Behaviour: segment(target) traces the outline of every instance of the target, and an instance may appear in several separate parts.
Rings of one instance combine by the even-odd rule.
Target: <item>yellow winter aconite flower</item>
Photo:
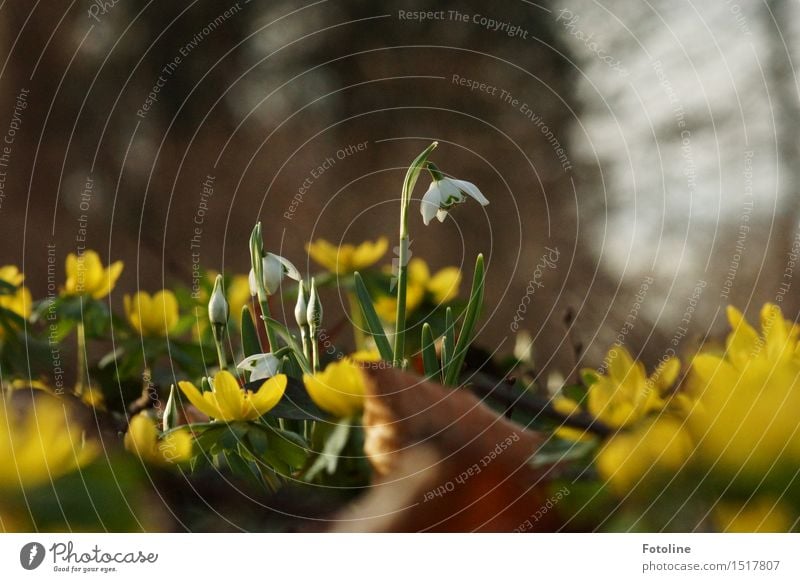
[[[80,255],[70,253],[66,260],[66,272],[67,278],[63,292],[68,295],[90,294],[94,299],[100,299],[108,295],[114,287],[123,269],[123,261],[116,261],[106,268],[103,267],[100,257],[95,251],[89,250]]]
[[[189,433],[184,430],[175,430],[160,438],[155,420],[142,412],[130,420],[128,431],[125,435],[124,442],[126,449],[136,454],[143,460],[150,463],[164,465],[186,461],[192,456],[192,439]]]
[[[310,257],[328,271],[338,274],[347,274],[370,267],[382,258],[388,249],[388,240],[385,236],[373,241],[366,241],[358,245],[348,244],[343,244],[338,247],[321,238],[305,246]]]
[[[623,495],[635,488],[650,477],[657,477],[667,473],[673,473],[681,469],[691,455],[693,444],[684,426],[684,421],[667,414],[663,414],[640,423],[633,429],[616,433],[606,441],[598,453],[595,462],[599,473],[617,494]]]
[[[670,389],[676,380],[680,370],[680,362],[675,358],[666,359],[649,378],[642,363],[634,361],[626,349],[621,347],[614,347],[608,353],[606,360],[608,367],[608,375],[597,375],[594,370],[584,370],[582,374],[596,379],[588,388],[587,399],[587,411],[611,428],[620,428],[631,425],[641,420],[651,413],[663,409]]]
[[[4,281],[15,286],[20,286],[24,280],[24,275],[15,265],[8,265],[0,267],[0,280]]]
[[[750,500],[743,504],[724,501],[719,503],[715,509],[714,520],[718,531],[730,533],[785,533],[791,531],[794,520],[792,514],[784,504],[769,497],[762,496]]]
[[[311,375],[305,374],[303,378],[306,389],[314,402],[322,409],[339,418],[351,417],[361,412],[364,406],[365,384],[361,369],[356,362],[348,358],[328,364],[324,371]]]
[[[141,334],[147,336],[167,336],[179,321],[178,301],[170,289],[157,292],[151,296],[145,292],[138,292],[132,297],[124,295],[124,308],[130,325]]]
[[[277,405],[284,393],[287,383],[286,375],[276,375],[264,381],[257,391],[244,390],[240,386],[236,378],[230,373],[224,370],[217,373],[213,379],[209,379],[212,390],[201,393],[192,383],[184,381],[178,383],[179,387],[193,405],[205,414],[214,419],[227,422],[236,421],[253,420],[262,416]]]
[[[719,355],[706,353],[698,356],[692,362],[689,386],[699,403],[689,416],[689,428],[698,445],[698,457],[732,473],[760,479],[772,471],[779,471],[783,467],[796,467],[800,462],[800,432],[796,414],[800,407],[800,351],[798,327],[793,322],[784,319],[779,307],[766,303],[761,312],[761,334],[755,331],[736,308],[729,307],[727,314],[732,330],[727,339],[725,354]]]
[[[8,293],[0,294],[0,307],[10,311],[26,319],[31,315],[32,302],[32,298],[28,289],[22,285],[24,279],[24,275],[16,266],[10,265],[0,267],[0,280],[17,287],[17,290],[13,293]],[[0,335],[2,335],[2,329],[0,329]]]
[[[95,441],[85,441],[82,427],[70,421],[68,410],[58,399],[48,396],[42,396],[33,400],[31,406],[18,413],[8,409],[9,402],[0,400],[0,489],[20,487],[24,488],[46,483],[89,463],[99,453]]]
[[[462,277],[461,271],[456,267],[445,267],[432,276],[426,262],[419,258],[413,258],[408,265],[408,280],[406,302],[406,311],[411,314],[422,302],[426,293],[430,294],[432,301],[438,304],[446,303],[457,297]],[[385,296],[378,299],[375,304],[376,311],[381,318],[389,322],[394,322],[396,317],[397,301],[395,297]]]

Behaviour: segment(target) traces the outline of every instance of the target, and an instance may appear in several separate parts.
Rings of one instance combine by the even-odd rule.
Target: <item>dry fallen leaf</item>
[[[549,467],[533,469],[527,462],[544,441],[544,437],[520,427],[492,411],[466,390],[449,388],[395,369],[375,369],[364,372],[367,378],[367,396],[364,415],[366,454],[379,476],[369,493],[337,517],[336,531],[514,531],[527,522],[526,531],[551,531],[559,527],[554,511],[541,512],[548,500]]]

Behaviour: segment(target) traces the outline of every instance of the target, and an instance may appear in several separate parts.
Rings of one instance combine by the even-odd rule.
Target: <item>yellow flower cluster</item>
[[[408,265],[408,282],[406,300],[406,312],[410,313],[417,309],[422,302],[428,292],[436,305],[446,303],[455,298],[458,294],[462,276],[460,270],[456,267],[445,267],[432,276],[426,261],[419,258],[413,258]],[[383,296],[376,301],[375,307],[377,313],[384,321],[394,322],[396,317],[397,301],[395,297]]]
[[[667,360],[648,378],[641,363],[635,362],[624,348],[614,348],[608,353],[608,374],[598,375],[591,371],[584,371],[584,376],[590,378],[584,408],[605,425],[617,431],[600,446],[595,462],[599,473],[615,493],[625,495],[658,477],[673,475],[687,467],[710,470],[728,482],[736,480],[762,485],[800,466],[800,426],[797,421],[797,412],[800,408],[800,326],[784,318],[778,306],[766,303],[761,312],[761,334],[750,326],[738,310],[729,306],[727,313],[732,330],[723,353],[702,352],[692,360],[687,381],[678,389],[672,388],[680,372],[680,363],[674,359]],[[715,522],[722,531],[784,531],[791,527],[792,520],[781,502],[759,494],[742,505],[723,500],[715,509]],[[566,415],[581,408],[577,402],[558,396],[554,401],[555,408]],[[560,428],[559,436],[573,440],[588,438],[586,434],[569,428]]]
[[[699,445],[698,453],[705,461],[718,463],[719,469],[727,471],[732,475],[739,473],[759,478],[784,466],[800,466],[800,426],[797,421],[800,403],[800,327],[785,319],[777,305],[766,304],[761,311],[761,335],[750,326],[739,311],[732,307],[728,307],[728,317],[732,330],[727,339],[725,353],[718,355],[707,353],[698,355],[692,363],[692,372],[687,388],[699,403],[689,417],[689,429]]]

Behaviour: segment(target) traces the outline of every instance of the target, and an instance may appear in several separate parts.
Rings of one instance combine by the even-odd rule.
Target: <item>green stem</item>
[[[259,304],[262,312],[262,316],[269,345],[268,351],[272,352],[278,349],[277,336],[269,323],[267,318],[271,318],[271,311],[269,305],[268,298],[259,296]]]
[[[303,354],[307,361],[311,361],[311,354],[309,350],[309,329],[307,325],[302,325],[300,326]]]
[[[399,243],[399,261],[397,289],[396,333],[394,339],[393,366],[405,368],[405,357],[404,359],[405,345],[406,315],[407,277],[407,265],[409,257],[409,247],[408,212],[410,205],[412,192],[422,169],[427,166],[427,158],[437,146],[438,142],[433,142],[417,156],[408,169],[404,179],[401,196]]]
[[[88,361],[86,351],[86,341],[85,330],[83,322],[78,322],[76,331],[78,367],[77,372],[77,379],[75,389],[77,397],[84,394],[86,387]]]
[[[401,227],[398,278],[397,285],[396,333],[394,339],[394,354],[393,365],[396,367],[404,367],[406,316],[407,276],[408,248],[408,233]],[[401,215],[401,220],[405,218],[405,208]]]
[[[317,372],[320,370],[319,347],[317,339],[317,333],[316,326],[312,325],[310,327],[310,337],[312,356],[312,368],[313,372]]]
[[[224,326],[218,326],[214,325],[212,328],[214,340],[215,342],[218,360],[220,370],[226,370],[228,366],[223,342],[224,336]]]

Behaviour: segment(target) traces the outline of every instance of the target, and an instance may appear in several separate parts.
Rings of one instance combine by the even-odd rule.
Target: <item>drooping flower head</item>
[[[422,199],[420,208],[424,224],[427,226],[435,216],[442,223],[452,207],[465,201],[467,196],[472,197],[483,206],[489,205],[489,201],[473,183],[445,177],[441,177],[432,181]]]
[[[300,281],[301,277],[299,272],[291,262],[280,256],[268,252],[263,256],[261,265],[262,275],[262,279],[261,284],[267,295],[272,295],[277,293],[283,278],[287,276],[296,281]],[[251,269],[249,275],[249,280],[250,292],[252,296],[258,295],[259,287],[259,282],[257,281],[255,271]]]

